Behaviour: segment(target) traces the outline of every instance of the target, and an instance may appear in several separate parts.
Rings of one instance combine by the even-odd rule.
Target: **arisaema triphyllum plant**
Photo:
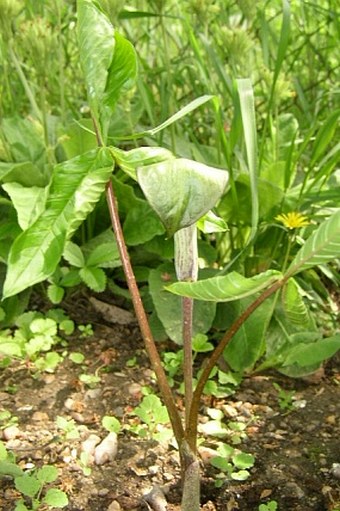
[[[110,146],[108,137],[111,116],[121,95],[133,85],[137,71],[136,53],[131,43],[117,32],[97,2],[90,0],[77,0],[79,50],[98,147],[72,159],[58,164],[54,168],[44,208],[14,241],[8,259],[8,268],[3,294],[7,298],[50,277],[56,269],[68,242],[105,193],[118,249],[143,339],[167,410],[178,446],[182,472],[182,511],[200,511],[200,467],[197,452],[197,425],[201,394],[212,370],[229,341],[252,313],[269,297],[285,286],[289,279],[305,268],[332,259],[340,252],[340,212],[336,212],[314,233],[297,254],[284,273],[270,270],[248,279],[235,272],[198,282],[197,222],[206,215],[213,219],[211,211],[221,198],[228,186],[229,174],[226,170],[214,168],[188,159],[178,158],[169,150],[161,147],[139,147],[128,150]],[[168,287],[169,291],[182,296],[182,331],[184,354],[185,411],[184,418],[178,409],[166,376],[156,344],[154,340],[132,268],[119,217],[119,204],[116,199],[112,175],[118,168],[139,185],[149,204],[162,221],[168,237],[174,236],[175,248],[175,268],[178,282]],[[253,294],[254,299],[233,324],[205,363],[195,388],[193,388],[192,335],[193,299],[219,301],[237,300]],[[125,137],[136,140],[155,134],[213,98],[208,95],[195,100],[156,128]],[[340,338],[336,336],[325,341],[322,349],[330,356],[339,348]],[[240,94],[248,102],[250,89],[248,80],[240,80],[237,84]],[[307,347],[301,356],[308,356],[316,362],[320,359],[319,345],[315,344],[313,349]],[[253,207],[253,237],[256,227],[256,203]],[[249,157],[248,166],[253,165]]]

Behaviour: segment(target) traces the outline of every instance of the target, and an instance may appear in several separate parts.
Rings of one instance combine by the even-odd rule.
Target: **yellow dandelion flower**
[[[274,218],[279,221],[287,228],[291,230],[294,229],[303,227],[309,225],[309,221],[307,217],[298,212],[290,212],[286,214],[280,214]]]

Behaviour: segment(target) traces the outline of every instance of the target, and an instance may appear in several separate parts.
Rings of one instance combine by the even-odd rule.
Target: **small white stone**
[[[129,385],[128,389],[128,393],[133,396],[134,396],[141,393],[141,388],[142,388],[140,384],[136,383],[133,383]]]
[[[49,418],[48,414],[44,412],[37,411],[35,412],[34,412],[31,419],[36,422],[45,422],[49,420]]]
[[[116,433],[110,432],[104,439],[95,449],[94,456],[96,465],[102,465],[107,462],[113,461],[116,456],[118,448],[118,438]]]
[[[95,451],[95,448],[100,441],[101,440],[99,436],[95,434],[91,434],[86,440],[82,442],[81,446],[81,450],[89,455],[93,456]]]
[[[75,401],[71,398],[67,398],[64,403],[64,407],[68,410],[72,411],[73,410],[75,405]]]
[[[20,436],[21,436],[21,432],[17,426],[13,425],[11,426],[9,426],[3,430],[3,438],[6,440],[12,440]]]
[[[333,463],[332,466],[331,470],[331,474],[332,474],[334,478],[339,479],[340,479],[340,463]]]
[[[111,503],[107,509],[107,511],[120,511],[121,509],[121,507],[119,503],[116,500],[112,502]]]

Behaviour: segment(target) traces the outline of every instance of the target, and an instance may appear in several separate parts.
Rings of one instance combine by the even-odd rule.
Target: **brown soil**
[[[17,362],[1,372],[0,409],[8,410],[18,418],[18,432],[4,442],[15,454],[22,467],[39,466],[52,463],[59,469],[60,475],[57,485],[68,494],[69,502],[66,511],[138,511],[152,509],[142,496],[158,484],[166,494],[168,511],[180,510],[179,466],[177,452],[173,443],[159,444],[150,438],[143,439],[132,433],[131,427],[139,422],[131,412],[141,402],[143,385],[157,389],[136,325],[123,326],[105,323],[90,306],[79,303],[73,316],[78,322],[94,324],[94,335],[85,339],[75,337],[68,341],[67,352],[80,351],[85,355],[86,373],[93,373],[100,368],[101,382],[92,389],[80,383],[78,377],[84,370],[66,357],[53,374],[33,375],[29,365]],[[217,470],[202,461],[202,509],[209,511],[257,511],[260,505],[275,499],[278,511],[335,511],[340,509],[340,445],[339,441],[340,377],[337,368],[339,360],[335,357],[327,366],[324,372],[307,381],[287,379],[276,373],[246,378],[234,394],[223,399],[204,399],[200,421],[203,425],[207,420],[207,407],[214,407],[224,410],[226,424],[230,420],[246,424],[246,434],[238,448],[255,456],[255,462],[246,481],[226,480],[221,488],[215,488]],[[113,415],[120,420],[123,429],[118,438],[118,452],[114,461],[100,466],[93,465],[90,476],[85,476],[78,463],[81,441],[93,432],[103,439],[107,433],[100,424],[104,415]],[[0,510],[13,511],[18,496],[11,479],[5,477],[0,480]],[[81,439],[67,440],[55,423],[57,416],[73,419],[81,435]],[[294,390],[295,407],[280,409],[277,391],[272,382],[277,382],[285,391]],[[214,448],[217,439],[206,438],[204,445]],[[137,366],[128,367],[126,362],[136,355]],[[182,405],[182,398],[178,394],[178,406]]]

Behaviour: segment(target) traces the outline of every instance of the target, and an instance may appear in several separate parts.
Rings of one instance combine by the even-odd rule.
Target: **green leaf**
[[[254,98],[252,85],[250,79],[237,79],[237,85],[240,101],[241,112],[243,128],[246,150],[249,176],[250,177],[251,199],[251,230],[248,243],[253,239],[256,233],[259,215],[259,204],[257,188],[257,136],[255,116]]]
[[[100,126],[105,140],[111,115],[119,96],[124,89],[129,88],[135,79],[137,68],[135,51],[131,43],[122,36],[115,32],[114,28],[108,18],[101,9],[97,2],[90,0],[78,0],[78,26],[77,24],[81,64],[84,72],[91,109],[94,116]]]
[[[30,331],[34,334],[41,334],[47,336],[55,336],[57,333],[57,326],[56,322],[52,319],[48,318],[36,318],[38,319],[34,319],[30,325]]]
[[[24,473],[22,469],[17,465],[14,463],[10,462],[6,460],[0,460],[0,475],[5,475],[13,477],[19,477],[23,475]]]
[[[228,181],[228,172],[186,159],[172,159],[164,162],[142,167],[137,169],[137,175],[138,181],[149,203],[160,217],[168,232],[169,236],[174,234],[178,230],[193,224],[213,207],[222,196]]]
[[[63,359],[57,352],[53,351],[49,351],[44,357],[40,357],[34,361],[35,368],[40,371],[44,371],[49,373],[53,373],[59,364],[60,363],[61,363]]]
[[[126,243],[131,246],[139,245],[152,239],[156,236],[164,233],[164,228],[161,222],[147,201],[138,199],[135,203],[135,205],[130,208],[128,212],[123,226],[123,230]]]
[[[250,278],[247,278],[236,272],[232,272],[225,276],[218,276],[195,282],[179,282],[166,286],[165,289],[170,292],[181,296],[185,296],[199,300],[218,302],[224,302],[236,300],[252,295],[267,288],[282,277],[281,273],[273,270],[268,271]]]
[[[282,302],[283,308],[288,320],[298,329],[312,330],[316,328],[315,324],[309,311],[300,293],[300,289],[295,280],[296,279],[290,278],[283,288],[282,293]]]
[[[215,100],[217,96],[209,95],[204,95],[192,101],[186,105],[173,115],[165,121],[159,125],[152,129],[146,130],[142,132],[135,133],[131,135],[127,136],[119,137],[114,137],[117,139],[129,140],[133,140],[143,138],[147,135],[153,136],[171,125],[202,105],[211,100]]]
[[[208,342],[208,338],[207,336],[200,333],[198,333],[193,337],[192,342],[192,347],[193,351],[199,353],[203,353],[211,351],[215,348],[214,347],[212,343]]]
[[[211,211],[210,211],[197,221],[197,228],[203,232],[207,234],[218,232],[224,232],[228,230],[227,223],[223,219],[216,215]]]
[[[74,243],[70,241],[66,243],[65,248],[63,254],[64,259],[73,266],[80,268],[84,267],[85,263],[85,261],[84,256],[80,247]]]
[[[70,360],[75,363],[77,364],[81,364],[84,362],[85,358],[85,357],[82,353],[78,352],[71,352],[69,355]]]
[[[35,477],[28,474],[24,474],[23,476],[19,476],[15,478],[15,485],[16,489],[22,493],[24,495],[28,497],[33,498],[36,496],[39,491],[41,487],[40,483]]]
[[[310,168],[313,168],[322,155],[324,157],[325,150],[328,145],[333,137],[338,124],[338,120],[340,113],[340,108],[331,113],[322,126],[319,131],[316,137],[314,142],[313,149],[310,162]]]
[[[50,284],[47,289],[47,294],[50,301],[54,304],[59,304],[62,300],[64,296],[65,292],[63,288],[55,284]]]
[[[103,100],[105,105],[112,110],[114,107],[121,93],[130,88],[134,83],[137,72],[137,59],[135,50],[133,46],[130,42],[117,32],[115,34],[115,46],[113,59],[109,71],[108,79],[106,85],[105,94]]]
[[[169,337],[178,344],[182,344],[182,302],[180,298],[167,292],[164,288],[167,282],[176,280],[174,269],[172,264],[166,263],[151,271],[149,277],[149,287],[155,309],[158,317],[162,323]],[[194,304],[193,335],[206,332],[211,328],[215,313],[215,303],[209,303],[198,302]]]
[[[228,459],[220,456],[216,456],[210,459],[210,461],[211,465],[220,470],[223,472],[230,473],[232,470],[232,466]]]
[[[47,197],[48,189],[34,186],[29,187],[25,187],[18,183],[11,183],[3,184],[2,187],[9,195],[16,210],[18,215],[18,222],[22,230],[25,230],[30,227],[43,211]]]
[[[0,162],[0,181],[5,182],[3,183],[15,182],[28,187],[32,186],[43,187],[47,184],[46,182],[46,178],[38,167],[31,162],[25,162],[20,163],[8,162]]]
[[[79,275],[87,286],[91,289],[96,292],[103,292],[105,289],[107,280],[105,272],[101,268],[89,267],[84,267],[79,271]]]
[[[79,45],[80,59],[81,64],[85,77],[90,105],[95,118],[99,121],[100,105],[104,97],[111,64],[112,64],[115,46],[114,29],[111,23],[99,6],[98,3],[91,0],[78,0],[77,5],[77,29]]]
[[[56,508],[62,508],[68,505],[68,498],[66,494],[64,492],[57,488],[50,488],[46,493],[45,498],[44,496],[43,502],[49,506]]]
[[[78,121],[74,121],[65,129],[65,136],[61,139],[60,143],[66,155],[66,159],[70,159],[87,152],[96,148],[98,144],[97,142],[95,133],[92,133],[93,129],[93,120],[89,118],[83,118]]]
[[[91,238],[86,244],[82,246],[82,251],[85,256],[87,266],[98,266],[102,268],[114,268],[121,265],[118,248],[116,242],[112,229],[110,228]]]
[[[116,433],[118,434],[121,428],[121,426],[119,420],[114,417],[110,416],[104,416],[102,419],[102,425],[107,431]]]
[[[303,247],[299,250],[289,267],[284,277],[289,277],[310,267],[328,262],[339,256],[340,250],[340,209],[337,209],[326,221],[322,222],[318,229],[309,237]]]
[[[51,465],[46,465],[41,468],[41,469],[37,470],[35,474],[37,478],[42,484],[43,485],[46,483],[50,483],[56,480],[58,476],[58,471],[56,467]]]
[[[44,212],[31,227],[17,237],[11,248],[8,263],[8,270],[4,286],[3,297],[9,297],[49,277],[55,270],[63,252],[65,243],[72,235],[81,223],[92,210],[99,199],[112,172],[112,159],[107,149],[101,149],[87,153],[69,161],[60,164],[55,167],[49,194]]]
[[[20,500],[16,502],[16,506],[14,510],[15,511],[30,511],[26,506],[24,503],[24,502],[21,498]]]
[[[246,453],[241,452],[236,454],[232,457],[232,461],[235,466],[239,469],[245,469],[250,468],[254,465],[255,461],[255,459],[253,455]]]
[[[340,348],[340,334],[331,337],[319,340],[318,341],[306,344],[299,344],[291,348],[288,352],[283,364],[284,367],[290,365],[297,364],[301,367],[311,366],[315,364],[318,364],[334,355]]]
[[[273,303],[274,297],[268,299],[263,303],[251,314],[231,340],[224,351],[224,357],[228,364],[234,371],[241,372],[251,369],[263,354],[265,341],[266,332],[273,312]],[[239,301],[223,305],[226,307],[225,314],[228,319],[227,329],[231,326],[232,322],[238,318],[250,304],[254,301],[254,297],[246,297]]]
[[[168,150],[161,147],[141,147],[126,151],[120,149],[115,147],[110,147],[110,149],[115,158],[117,165],[133,179],[137,181],[137,176],[136,171],[137,167],[150,165],[175,158],[175,156]]]
[[[3,461],[7,459],[8,455],[7,449],[2,441],[0,441],[0,461]],[[4,418],[6,418],[11,416],[10,412],[7,412],[8,416]],[[1,419],[3,419],[3,412],[1,412]]]
[[[249,478],[250,475],[248,471],[246,470],[241,470],[236,472],[234,470],[231,474],[231,478],[234,480],[241,481],[243,481]]]
[[[43,134],[42,126],[35,120],[31,116],[31,119],[24,119],[18,116],[2,119],[2,127],[4,135],[11,148],[11,152],[14,160],[17,162],[32,162],[40,163],[44,162],[45,148],[42,132]],[[35,173],[30,174],[30,184],[38,186],[43,186],[40,180],[42,177],[42,172],[39,177],[40,182],[36,182],[37,174],[41,172],[37,168]]]
[[[145,424],[166,424],[169,422],[169,418],[168,413],[166,407],[162,405],[161,401],[159,397],[153,394],[144,397],[141,403],[138,407],[134,409],[134,414],[138,416]]]
[[[11,339],[10,337],[0,336],[0,353],[6,356],[15,357],[19,357],[19,358],[23,356],[23,351],[21,347],[15,339]]]
[[[65,319],[61,321],[59,325],[59,329],[65,333],[66,335],[70,335],[74,332],[75,326],[73,320],[67,319]]]
[[[119,254],[118,248],[114,240],[110,243],[103,243],[95,247],[89,254],[86,259],[86,265],[88,266],[106,268],[114,268],[121,265],[121,262]]]

